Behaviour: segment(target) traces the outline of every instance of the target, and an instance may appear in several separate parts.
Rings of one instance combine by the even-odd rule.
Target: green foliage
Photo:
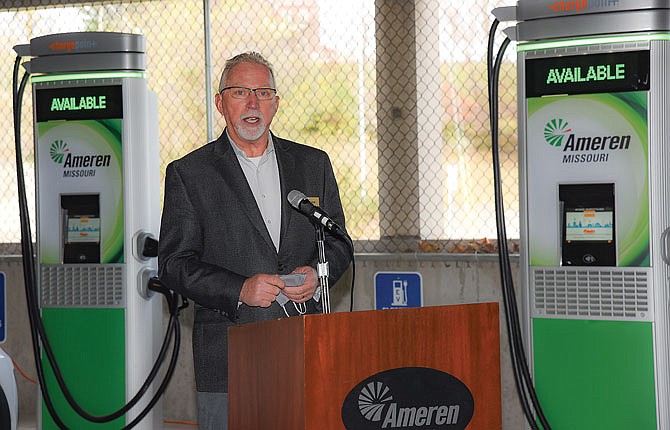
[[[287,82],[286,97],[290,104],[289,109],[294,119],[293,123],[295,127],[312,134],[336,135],[353,137],[357,129],[358,104],[354,95],[356,90],[352,85],[351,74],[355,72],[356,64],[342,63],[321,64],[314,62],[309,62],[301,71],[297,71],[298,76],[291,76],[291,81]]]
[[[485,61],[480,62],[444,63],[441,72],[446,83],[447,93],[443,96],[447,104],[445,110],[452,113],[442,127],[442,135],[448,151],[457,153],[462,151],[464,146],[473,146],[479,151],[489,152],[491,148],[491,141],[489,121],[489,108],[487,74]],[[509,98],[509,94],[515,95],[515,68],[513,64],[504,63],[501,72],[499,95],[507,95],[499,101],[499,112],[498,116],[501,151],[508,153],[517,152],[517,118],[516,97]],[[452,99],[451,94],[456,95],[456,100]]]

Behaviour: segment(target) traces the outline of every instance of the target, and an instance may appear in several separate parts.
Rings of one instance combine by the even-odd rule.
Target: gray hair
[[[219,92],[224,88],[225,88],[228,75],[232,68],[239,64],[246,63],[252,63],[259,64],[266,67],[269,73],[272,87],[275,88],[276,86],[273,68],[270,62],[263,57],[259,52],[249,52],[241,53],[227,60],[220,79],[219,86]]]

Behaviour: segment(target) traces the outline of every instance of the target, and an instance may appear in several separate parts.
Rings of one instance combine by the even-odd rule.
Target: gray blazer
[[[165,285],[195,302],[195,318],[193,330],[193,352],[197,391],[227,392],[228,371],[227,328],[232,325],[284,317],[284,313],[276,301],[268,308],[237,305],[243,281],[257,273],[288,274],[299,266],[308,265],[315,267],[318,258],[314,227],[306,217],[291,207],[286,198],[290,190],[297,189],[309,197],[319,197],[320,206],[340,225],[344,227],[344,217],[336,181],[328,155],[323,151],[273,136],[279,171],[282,197],[280,246],[277,253],[240,165],[224,131],[218,139],[169,164],[166,169],[164,202],[159,241],[159,277]],[[350,253],[345,242],[326,233],[326,256],[328,261],[331,287],[350,264]],[[311,299],[307,304],[308,312],[313,313],[321,308]],[[285,309],[296,311],[289,305]]]

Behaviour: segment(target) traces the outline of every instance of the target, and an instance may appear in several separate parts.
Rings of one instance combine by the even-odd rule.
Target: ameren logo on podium
[[[406,367],[388,370],[372,375],[359,383],[347,394],[342,407],[342,419],[347,430],[408,429],[425,430],[454,429],[465,429],[471,420],[474,412],[474,400],[472,394],[466,385],[454,376],[436,369],[419,367]]]

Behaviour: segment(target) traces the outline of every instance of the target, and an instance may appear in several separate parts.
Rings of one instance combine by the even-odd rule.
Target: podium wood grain
[[[469,388],[474,398],[474,414],[468,428],[487,430],[502,428],[501,408],[499,315],[497,302],[472,304],[300,316],[233,327],[229,331],[229,420],[231,429],[321,430],[344,429],[340,411],[345,397],[359,382],[381,371],[404,367],[424,367],[437,369],[455,376]]]

